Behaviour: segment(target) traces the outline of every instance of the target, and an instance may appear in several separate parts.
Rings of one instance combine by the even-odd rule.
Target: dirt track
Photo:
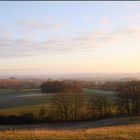
[[[94,128],[108,126],[121,125],[136,124],[140,124],[140,117],[118,117],[116,118],[103,119],[101,120],[95,121],[91,121],[75,122],[59,123],[53,123],[39,124],[19,125],[0,125],[0,130],[11,129],[34,129],[38,128],[39,130],[39,128],[52,129],[79,129]]]

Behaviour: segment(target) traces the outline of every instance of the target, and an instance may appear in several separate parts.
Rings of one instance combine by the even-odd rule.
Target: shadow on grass
[[[15,125],[2,125],[0,126],[0,130],[11,129],[40,129],[44,128],[47,129],[64,130],[64,129],[67,130],[80,129],[97,128],[111,126],[116,126],[129,125],[140,124],[140,116],[138,117],[117,117],[105,119],[100,120],[96,121],[87,121],[71,122],[59,122],[49,123],[35,124],[31,124]]]

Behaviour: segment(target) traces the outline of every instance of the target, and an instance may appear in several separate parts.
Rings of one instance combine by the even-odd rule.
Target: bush
[[[32,113],[26,113],[22,115],[16,115],[2,116],[1,114],[0,119],[0,124],[24,124],[29,123],[27,124],[32,123],[38,123],[39,121],[37,118],[36,119]]]

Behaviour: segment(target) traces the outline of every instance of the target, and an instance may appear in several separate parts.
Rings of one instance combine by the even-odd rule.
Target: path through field
[[[37,129],[35,128],[40,129],[44,128],[47,129],[63,129],[61,130],[65,129],[69,130],[78,129],[95,128],[110,126],[125,125],[137,124],[140,125],[140,117],[115,117],[117,118],[112,118],[104,119],[96,121],[89,121],[75,122],[59,123],[55,123],[39,124],[19,125],[2,125],[0,126],[0,130],[11,129]]]

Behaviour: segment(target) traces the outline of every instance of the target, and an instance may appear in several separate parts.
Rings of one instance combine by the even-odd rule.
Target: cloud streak
[[[42,22],[31,20],[23,20],[17,23],[26,30],[32,30],[30,31],[39,30],[39,34],[34,34],[34,36],[28,37],[30,36],[25,37],[26,35],[23,36],[19,30],[17,28],[16,33],[18,35],[15,35],[15,32],[10,31],[6,32],[2,31],[0,33],[0,58],[11,58],[22,57],[44,55],[54,54],[55,53],[60,54],[64,53],[65,54],[78,53],[85,52],[89,52],[93,51],[97,48],[101,47],[105,45],[116,43],[123,41],[127,41],[127,39],[133,38],[138,40],[138,39],[140,35],[140,26],[134,27],[132,27],[120,28],[115,31],[109,30],[98,30],[85,33],[78,33],[76,34],[74,33],[68,36],[64,36],[61,32],[61,31],[66,30],[65,27],[66,27],[64,23],[57,24],[53,24],[46,22]],[[60,32],[56,37],[49,36],[47,30],[53,31],[57,29],[60,29]],[[107,17],[105,17],[101,19],[101,20],[103,24],[107,24],[111,22],[110,21]],[[42,32],[45,37],[40,39],[40,32]]]

